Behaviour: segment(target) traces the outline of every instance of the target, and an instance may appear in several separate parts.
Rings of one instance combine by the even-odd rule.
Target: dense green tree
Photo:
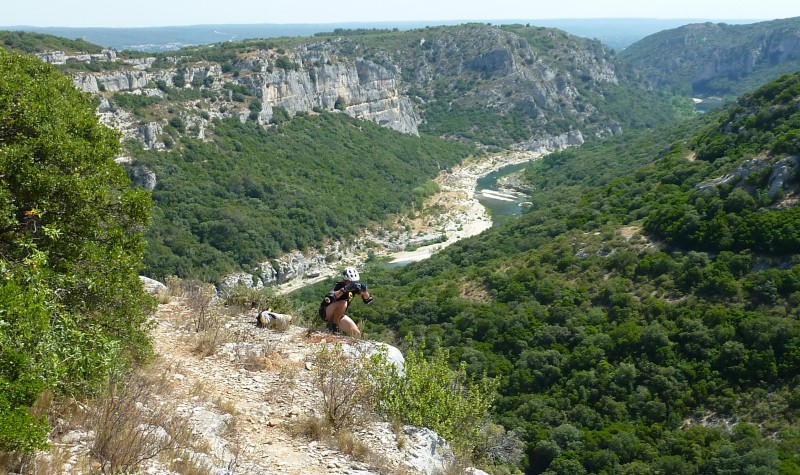
[[[142,236],[149,214],[150,200],[144,192],[131,188],[129,180],[113,159],[119,148],[119,135],[98,122],[91,97],[75,90],[69,79],[35,58],[0,50],[0,271],[0,451],[29,451],[44,444],[47,427],[44,421],[31,418],[27,410],[46,387],[61,393],[80,393],[93,390],[109,373],[147,355],[149,348],[144,325],[152,302],[144,293],[138,274],[144,247]]]

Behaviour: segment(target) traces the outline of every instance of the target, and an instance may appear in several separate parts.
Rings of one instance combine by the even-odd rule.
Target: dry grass
[[[335,436],[336,446],[341,452],[347,454],[360,461],[364,462],[368,462],[373,455],[374,455],[367,444],[364,443],[357,439],[350,431],[345,430],[341,430],[336,432]]]
[[[472,280],[464,279],[459,286],[459,296],[464,299],[472,302],[481,303],[489,302],[492,299],[487,289],[484,285]]]
[[[406,446],[408,441],[403,431],[403,424],[401,420],[397,419],[393,419],[391,423],[392,425],[392,430],[395,435],[395,438],[398,450],[402,451]]]
[[[207,357],[216,354],[222,344],[233,341],[235,336],[229,331],[220,325],[204,330],[190,337],[190,341],[193,353],[201,357]]]
[[[368,465],[373,472],[397,475],[411,475],[415,472],[405,467],[399,467],[383,454],[372,450],[369,445],[361,441],[351,432],[345,429],[335,430],[328,420],[313,415],[309,415],[292,421],[288,426],[289,432],[293,437],[319,441],[326,445],[352,457],[357,460]]]
[[[233,418],[229,426],[229,430],[234,431],[236,423],[236,418],[239,414],[235,401],[223,398],[222,396],[218,396],[213,402],[214,406],[224,413],[230,414]]]
[[[159,304],[167,304],[171,302],[173,298],[173,296],[170,292],[169,290],[161,290],[156,294],[156,298]]]
[[[322,347],[315,357],[313,365],[315,370],[314,379],[315,386],[322,392],[322,409],[326,418],[335,430],[352,427],[360,422],[364,415],[372,414],[371,403],[374,399],[374,387],[369,381],[369,376],[366,366],[359,362],[368,361],[364,358],[353,357],[345,355],[341,346]]]
[[[267,344],[237,349],[236,358],[236,362],[240,367],[249,371],[263,371],[272,370],[279,367],[283,360],[279,353],[275,349],[275,345],[271,343]]]
[[[293,419],[288,425],[289,433],[296,438],[303,438],[311,440],[324,441],[329,441],[332,433],[332,429],[329,423],[325,420],[313,414]]]
[[[44,393],[31,410],[37,414],[47,414],[52,428],[51,437],[53,441],[49,450],[25,457],[16,457],[13,467],[0,460],[0,473],[19,473],[27,475],[54,475],[74,473],[133,473],[142,462],[176,450],[191,439],[192,435],[188,427],[188,422],[174,416],[175,404],[165,403],[159,395],[167,393],[172,389],[162,364],[155,363],[151,368],[143,369],[109,381],[104,394],[93,399],[82,401],[72,399],[54,400],[49,392]],[[72,438],[77,437],[88,444],[88,452],[73,452],[74,441],[61,443],[62,437],[68,435]]]
[[[161,401],[155,396],[166,389],[163,378],[140,372],[136,372],[121,380],[111,380],[104,396],[95,400],[87,412],[87,424],[95,433],[94,441],[89,451],[100,464],[100,470],[104,473],[122,473],[134,471],[142,462],[155,458],[164,452],[173,451],[188,444],[191,439],[191,432],[186,421],[174,416],[176,404]]]
[[[212,469],[207,462],[194,454],[191,454],[169,460],[168,466],[171,471],[184,475],[208,475]]]

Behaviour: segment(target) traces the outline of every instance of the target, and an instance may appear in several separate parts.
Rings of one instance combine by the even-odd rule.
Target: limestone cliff
[[[273,120],[276,108],[281,108],[291,116],[301,112],[338,109],[356,118],[372,121],[407,134],[418,135],[419,114],[409,98],[401,94],[396,70],[379,65],[367,60],[350,60],[316,52],[297,52],[279,55],[274,51],[265,49],[250,53],[224,72],[222,65],[212,62],[187,63],[184,58],[171,58],[170,67],[154,66],[155,58],[127,60],[125,66],[110,71],[73,73],[73,82],[77,88],[107,99],[115,93],[162,98],[166,87],[178,86],[187,90],[199,88],[204,91],[206,118],[198,112],[195,101],[175,105],[183,109],[183,120],[194,123],[197,129],[207,129],[210,117],[235,117],[243,121],[249,118],[252,110],[232,92],[244,87],[261,104],[254,119],[265,126]],[[163,149],[160,126],[166,124],[158,122],[143,123],[128,119],[123,108],[115,107],[105,111],[104,122],[122,131],[125,137],[139,139],[148,149]],[[52,53],[42,56],[47,62],[64,63],[63,54]],[[275,67],[280,58],[287,62],[291,67]]]
[[[574,128],[581,134],[605,136],[621,131],[620,120],[605,113],[598,99],[620,84],[615,59],[608,48],[599,43],[572,36],[557,30],[520,26],[494,27],[481,24],[471,24],[458,27],[429,28],[405,32],[400,39],[345,36],[307,44],[307,48],[349,57],[360,56],[401,71],[403,92],[415,100],[423,111],[422,118],[429,132],[440,133],[436,115],[440,109],[458,110],[472,122],[484,115],[487,124],[497,124],[509,117],[517,117],[526,137],[519,137],[521,130],[511,132],[490,126],[490,131],[481,125],[469,126],[461,134],[468,137],[484,132],[494,134],[494,140],[516,142],[521,149],[523,143],[533,141],[545,142]]]
[[[475,135],[488,135],[481,140],[524,148],[526,143],[548,144],[566,133],[573,139],[582,136],[606,136],[620,132],[626,118],[610,115],[603,109],[610,90],[619,97],[618,87],[629,82],[620,76],[613,53],[599,42],[578,38],[557,30],[516,26],[465,25],[411,31],[395,36],[333,36],[320,39],[286,41],[286,47],[263,43],[244,44],[231,55],[188,50],[171,55],[148,58],[108,58],[101,60],[114,65],[98,72],[73,72],[75,86],[110,101],[108,123],[143,142],[149,148],[163,148],[164,141],[145,134],[155,128],[142,129],[147,121],[130,122],[115,112],[129,109],[127,102],[111,96],[122,94],[164,99],[166,109],[178,109],[177,114],[197,131],[207,129],[211,118],[234,117],[242,121],[253,120],[265,125],[297,114],[336,110],[408,134],[418,135],[421,126],[434,135],[455,135],[473,142]],[[442,126],[441,114],[450,114],[454,108],[467,117],[467,125],[454,131]],[[177,101],[165,91],[176,87],[186,92]],[[63,62],[63,55],[42,56],[48,61]]]
[[[690,86],[694,94],[700,96],[729,96],[738,95],[749,89],[789,71],[796,70],[800,62],[800,17],[745,25],[730,25],[722,23],[693,24],[657,33],[641,40],[621,52],[621,58],[643,72],[645,78],[657,87],[673,85]]]

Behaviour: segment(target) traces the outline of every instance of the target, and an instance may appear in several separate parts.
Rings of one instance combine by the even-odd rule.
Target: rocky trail
[[[288,475],[355,474],[424,474],[447,473],[452,457],[445,441],[428,429],[408,426],[397,428],[373,415],[366,415],[360,424],[348,428],[350,444],[331,437],[314,440],[297,433],[306,421],[323,417],[322,395],[315,383],[315,357],[323,346],[338,343],[350,353],[359,354],[381,344],[289,325],[284,329],[256,327],[255,312],[224,315],[219,326],[210,331],[195,332],[196,314],[183,297],[173,297],[170,301],[159,305],[153,321],[152,338],[157,359],[151,371],[160,382],[155,392],[133,403],[144,414],[154,414],[168,407],[170,418],[182,421],[183,435],[166,426],[157,432],[179,441],[178,446],[145,459],[136,473],[157,475],[188,474],[232,475],[237,474]],[[62,421],[53,438],[53,450],[40,455],[32,473],[96,474],[101,467],[97,456],[91,453],[98,431],[92,424]],[[208,350],[205,340],[210,335],[218,339],[215,350]],[[138,422],[138,428],[147,427],[150,422]]]

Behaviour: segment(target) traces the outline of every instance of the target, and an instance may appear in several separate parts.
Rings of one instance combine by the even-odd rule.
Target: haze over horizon
[[[569,0],[558,2],[533,2],[521,0],[431,2],[424,0],[408,0],[400,7],[394,9],[378,8],[369,0],[348,0],[337,2],[322,0],[309,0],[302,2],[267,0],[256,6],[248,0],[229,0],[222,5],[212,0],[180,0],[169,2],[154,0],[138,0],[135,9],[109,12],[108,3],[97,0],[86,0],[78,4],[56,0],[41,0],[37,2],[14,2],[3,7],[2,26],[72,27],[97,27],[120,28],[233,24],[324,24],[345,23],[471,21],[558,19],[673,19],[746,20],[759,21],[800,16],[800,8],[784,0],[763,0],[759,2],[743,2],[732,5],[726,0],[716,0],[700,2],[690,0],[652,1],[632,4],[626,0],[609,0],[602,2],[591,0]]]

